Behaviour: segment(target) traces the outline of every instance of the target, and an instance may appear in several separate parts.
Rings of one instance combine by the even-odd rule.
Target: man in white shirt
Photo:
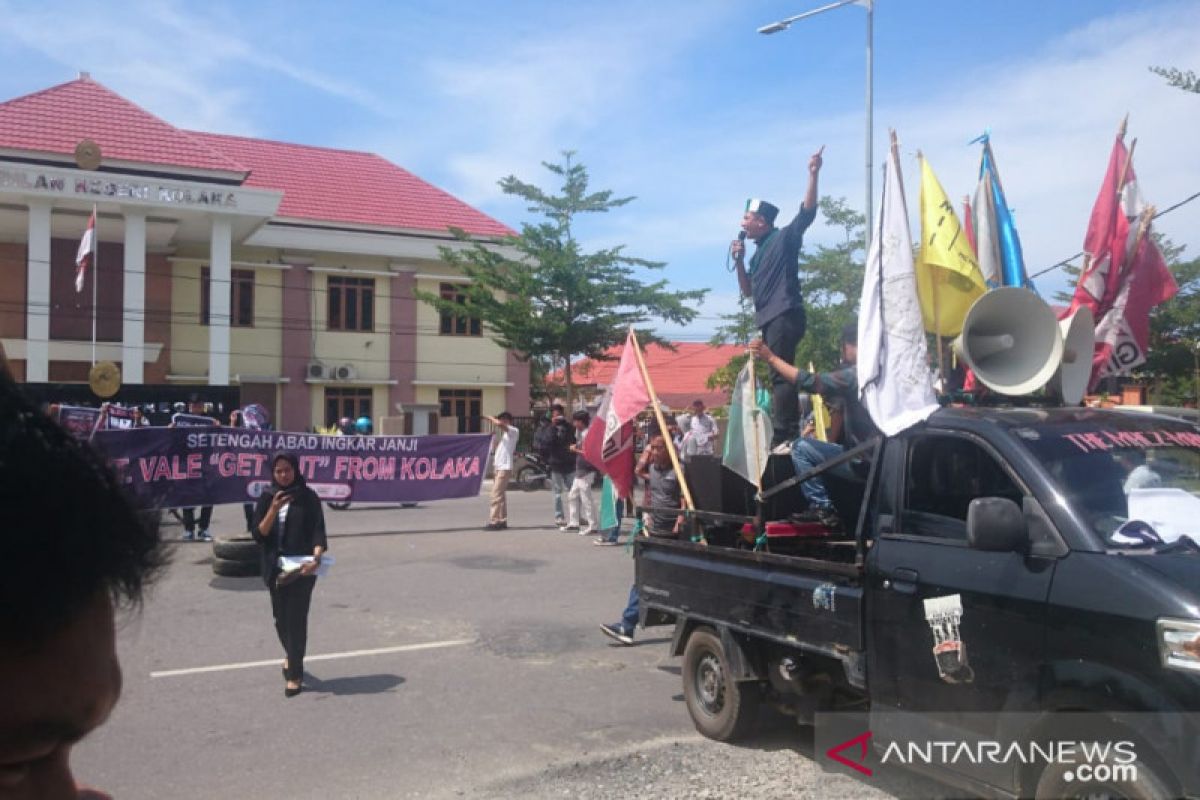
[[[490,509],[489,522],[484,526],[484,530],[502,530],[507,528],[507,488],[513,468],[514,458],[520,432],[513,425],[513,416],[506,411],[495,417],[483,416],[496,426],[496,432],[493,459],[493,483],[490,498]]]
[[[710,456],[715,454],[715,440],[718,434],[717,424],[713,417],[707,413],[704,403],[701,399],[695,399],[692,404],[692,411],[685,440],[687,445],[686,452],[690,455],[703,455]]]

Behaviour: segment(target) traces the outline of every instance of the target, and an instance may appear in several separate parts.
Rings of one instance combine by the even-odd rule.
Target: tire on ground
[[[761,697],[761,686],[754,682],[738,682],[733,679],[720,638],[714,630],[706,626],[695,629],[689,638],[684,652],[682,672],[685,703],[697,730],[706,737],[725,742],[734,741],[743,738],[753,731],[756,725]]]
[[[227,560],[252,562],[258,564],[260,557],[260,547],[256,541],[249,536],[222,537],[218,536],[213,543],[213,552],[215,557]]]
[[[515,482],[519,487],[525,491],[534,491],[543,488],[545,483],[545,477],[541,475],[540,471],[528,464],[521,467],[517,472],[515,478]]]
[[[257,577],[260,573],[259,564],[246,561],[231,560],[222,558],[213,558],[212,569],[215,575],[226,577]]]

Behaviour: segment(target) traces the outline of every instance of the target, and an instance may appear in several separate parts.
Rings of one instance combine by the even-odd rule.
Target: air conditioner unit
[[[358,374],[357,369],[353,364],[344,364],[334,368],[333,374],[335,379],[341,381],[348,381],[355,380]]]
[[[330,370],[328,366],[323,363],[316,361],[308,363],[307,370],[307,375],[309,380],[324,380],[330,378]]]

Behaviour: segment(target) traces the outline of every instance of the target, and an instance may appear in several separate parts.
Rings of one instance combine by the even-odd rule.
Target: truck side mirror
[[[999,497],[985,497],[972,500],[968,508],[967,521],[967,540],[970,548],[988,551],[1007,552],[1027,550],[1029,542],[1029,531],[1022,509],[1011,499]]]

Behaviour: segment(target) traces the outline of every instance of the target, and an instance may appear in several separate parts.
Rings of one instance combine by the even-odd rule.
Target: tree
[[[813,254],[798,265],[806,313],[806,333],[797,349],[795,363],[805,369],[810,361],[819,372],[834,369],[840,361],[840,340],[842,327],[855,319],[861,292],[864,264],[865,216],[847,206],[846,199],[822,196],[817,207],[828,224],[842,230],[843,240],[832,247],[818,245]],[[732,324],[719,328],[711,344],[742,343],[740,336],[748,327],[750,335],[758,336],[749,300],[744,300],[741,313],[722,316]],[[740,354],[711,376],[708,383],[711,388],[731,388],[746,358]],[[760,376],[766,380],[765,366]]]
[[[1200,93],[1200,76],[1190,70],[1185,71],[1172,67],[1148,67],[1151,71],[1166,79],[1168,84],[1187,92]]]
[[[606,358],[606,350],[624,341],[629,325],[641,326],[653,318],[684,325],[694,318],[707,290],[669,291],[665,280],[643,282],[642,271],[660,270],[665,264],[625,255],[623,245],[586,253],[574,236],[573,226],[579,214],[602,213],[628,205],[635,197],[613,197],[612,191],[589,192],[589,177],[585,166],[573,162],[573,152],[565,151],[560,163],[543,162],[543,166],[561,180],[560,194],[552,194],[510,175],[498,182],[504,193],[526,199],[529,211],[545,217],[544,223],[523,223],[520,235],[505,237],[496,245],[473,240],[461,230],[453,230],[454,235],[471,246],[459,251],[441,247],[441,257],[471,280],[462,290],[462,302],[419,291],[417,297],[444,313],[480,318],[492,340],[521,359],[547,360],[550,365],[563,364],[568,405],[573,401],[571,357]],[[638,330],[640,342],[663,342],[649,330]]]

